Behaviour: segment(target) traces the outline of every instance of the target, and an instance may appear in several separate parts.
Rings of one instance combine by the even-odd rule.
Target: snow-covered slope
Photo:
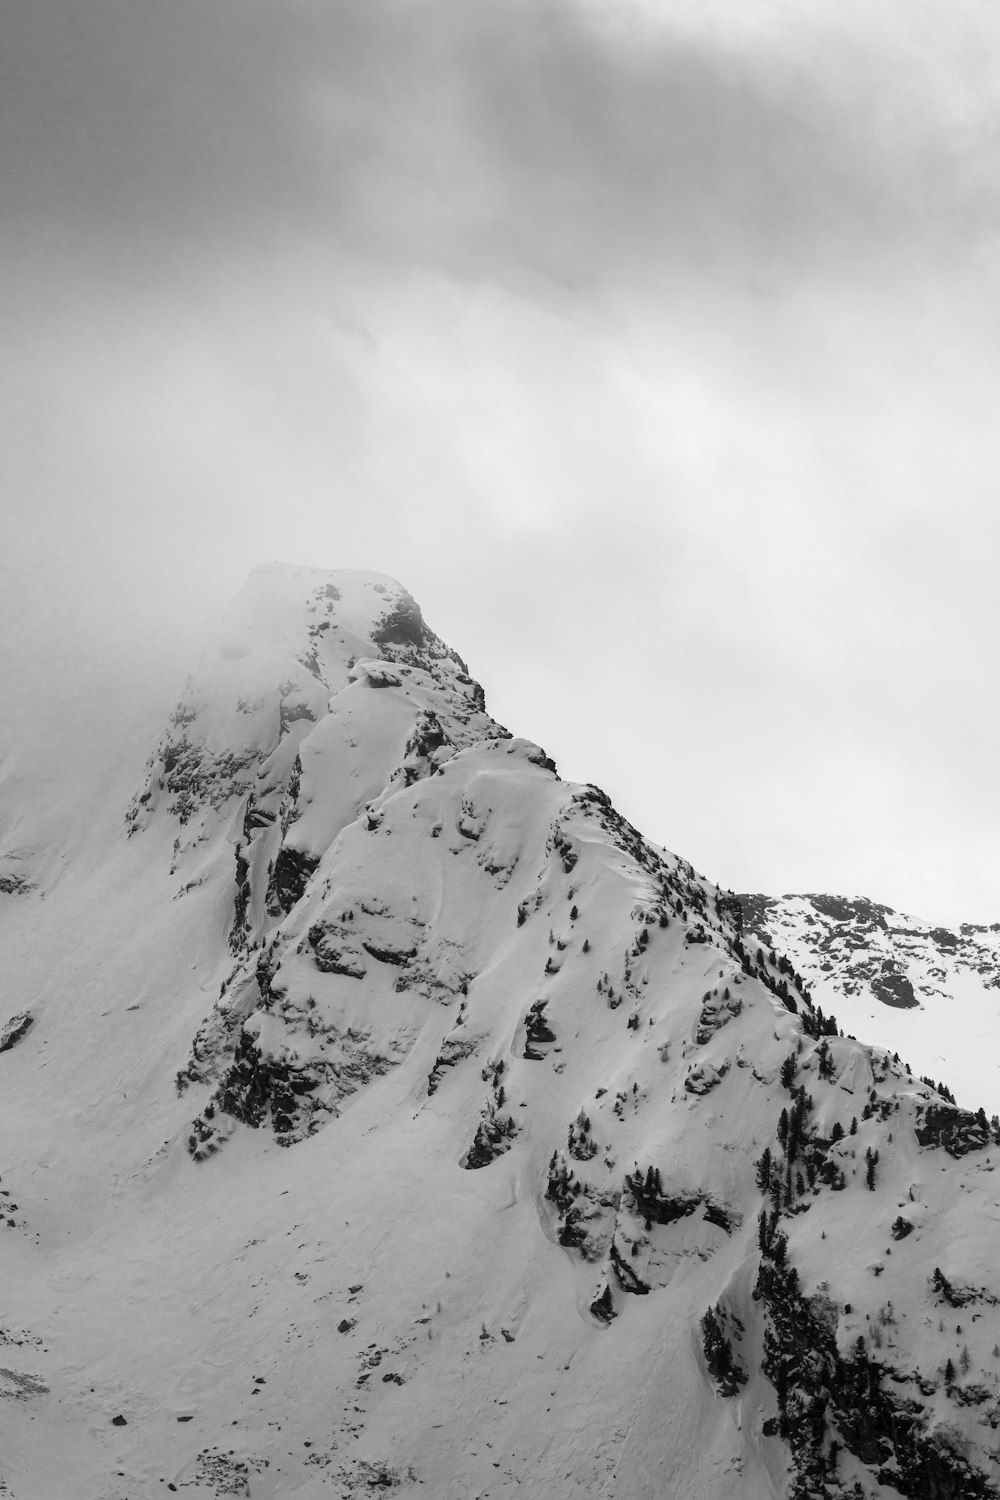
[[[2,1136],[0,1490],[26,1500],[242,1495],[306,1500],[386,1492],[437,1497],[766,1497],[815,1494],[982,1496],[999,1492],[1000,1288],[995,1269],[997,1131],[952,1106],[884,1052],[832,1034],[788,961],[743,941],[741,905],[627,825],[598,788],[563,783],[542,750],[495,725],[465,667],[427,628],[405,590],[379,575],[270,568],[254,574],[221,643],[189,685],[139,789],[122,789],[120,831],[1,896],[5,1019],[30,1015],[0,1058]]]
[[[991,1115],[1000,1109],[1000,922],[987,927],[967,924],[951,929],[910,917],[867,899],[811,894],[776,897],[740,895],[748,940],[785,952],[814,991],[817,1002],[835,1012],[843,1030],[900,1052],[922,1074],[943,1082],[966,1106],[984,1106]]]

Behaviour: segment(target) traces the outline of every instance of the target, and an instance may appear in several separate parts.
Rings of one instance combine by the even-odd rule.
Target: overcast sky
[[[43,732],[55,710],[80,727],[81,755],[115,741],[139,745],[177,693],[200,641],[252,565],[269,560],[379,569],[400,578],[482,681],[495,716],[547,747],[569,778],[598,781],[641,829],[733,889],[858,891],[936,920],[1000,920],[996,659],[1000,341],[1000,20],[992,0],[394,0],[5,0],[0,15],[0,397],[2,500],[0,615],[5,740]]]

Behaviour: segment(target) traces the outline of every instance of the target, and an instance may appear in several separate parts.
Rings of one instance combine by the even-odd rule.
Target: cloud
[[[0,374],[6,524],[0,626],[21,725],[62,699],[118,702],[176,691],[207,622],[254,564],[267,559],[381,568],[400,577],[485,681],[498,715],[545,742],[572,775],[601,780],[633,819],[733,885],[858,884],[893,900],[878,874],[913,878],[921,862],[905,820],[928,807],[962,895],[992,888],[979,811],[989,800],[997,716],[980,685],[993,606],[996,338],[995,178],[1000,22],[973,0],[756,3],[382,0],[96,0],[68,11],[54,0],[8,0],[0,17],[0,135],[7,233],[1,250],[7,335]]]
[[[757,29],[692,24],[684,6],[665,7],[658,23],[639,7],[598,8],[565,0],[396,5],[386,0],[214,0],[210,6],[190,0],[96,0],[69,13],[55,0],[12,0],[4,9],[0,125],[5,153],[5,212],[31,247],[97,258],[118,275],[187,273],[224,255],[249,264],[303,238],[321,235],[329,250],[388,267],[430,266],[460,277],[541,275],[546,281],[588,285],[633,276],[656,279],[679,260],[779,275],[907,237],[914,228],[953,247],[996,223],[997,30],[979,6],[922,6],[919,20],[892,7],[750,7]]]

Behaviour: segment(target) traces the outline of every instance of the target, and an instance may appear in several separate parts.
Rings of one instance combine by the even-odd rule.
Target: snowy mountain
[[[848,898],[819,894],[772,896],[740,895],[747,941],[783,951],[808,983],[820,1005],[835,1012],[843,1030],[898,1051],[922,1074],[939,1080],[965,1104],[985,1107],[992,1114],[1000,1109],[1000,1052],[996,1044],[1000,1029],[1000,922],[989,926],[963,924],[953,929],[909,917],[862,897]]]
[[[63,785],[36,786],[59,837],[30,837],[24,775],[0,781],[3,983],[0,1339],[0,1495],[131,1500],[167,1493],[307,1500],[388,1492],[463,1500],[479,1497],[986,1496],[1000,1494],[1000,1282],[995,1265],[998,1129],[921,1082],[886,1050],[839,1036],[780,947],[757,955],[740,903],[626,824],[598,787],[566,784],[540,748],[495,724],[463,662],[431,632],[405,589],[378,575],[270,567],[253,574],[139,778],[105,807],[80,806]]]

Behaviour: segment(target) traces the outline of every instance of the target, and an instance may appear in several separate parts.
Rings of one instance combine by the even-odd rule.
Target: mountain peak
[[[326,840],[386,784],[391,772],[402,764],[420,719],[434,719],[434,763],[463,744],[508,734],[486,714],[484,690],[470,677],[465,662],[426,625],[419,606],[403,585],[383,574],[353,570],[332,571],[270,563],[254,570],[226,613],[218,641],[206,651],[150,761],[146,783],[133,800],[128,816],[130,833],[142,828],[163,807],[190,832],[179,835],[175,856],[203,838],[213,816],[226,816],[241,798],[249,798],[251,825],[290,823],[319,798],[327,810],[319,838]],[[322,742],[324,791],[312,786],[311,768]],[[390,688],[377,711],[363,705],[366,690]],[[335,813],[330,810],[329,786],[337,786]],[[297,801],[304,769],[309,783]],[[297,838],[308,838],[308,819]]]
[[[225,659],[239,660],[256,651],[268,656],[290,645],[303,650],[303,634],[314,644],[324,632],[371,649],[380,638],[393,635],[394,621],[406,622],[400,643],[422,646],[426,629],[418,603],[398,581],[380,573],[358,570],[328,570],[270,562],[253,569],[226,612],[218,648]]]
[[[59,878],[41,889],[0,888],[9,1020],[0,1015],[1,1231],[20,1324],[1,1328],[0,1491],[31,1500],[76,1490],[125,1497],[174,1487],[207,1496],[344,1495],[692,1495],[708,1500],[995,1495],[1000,1289],[996,1289],[994,1160],[1000,1123],[963,1109],[894,1054],[843,1036],[779,941],[755,944],[751,909],[632,828],[598,787],[562,781],[542,749],[497,725],[460,657],[433,633],[403,586],[377,575],[270,566],[252,574],[155,746],[121,835],[67,849]],[[866,904],[812,896],[803,909],[815,924],[880,926]]]

